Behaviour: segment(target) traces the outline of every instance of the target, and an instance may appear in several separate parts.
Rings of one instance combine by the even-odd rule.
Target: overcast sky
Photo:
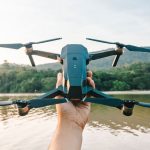
[[[51,52],[60,53],[62,47],[69,43],[78,43],[82,44],[87,47],[91,51],[100,50],[106,48],[113,47],[109,45],[87,41],[84,39],[87,37],[102,39],[102,40],[117,41],[127,44],[133,44],[141,46],[150,46],[150,0],[128,0],[124,1],[118,0],[0,0],[0,43],[14,43],[18,42],[25,43],[31,41],[36,41],[54,38],[62,36],[63,40],[54,42],[37,45],[34,46],[35,49],[43,50]],[[9,49],[0,48],[0,63],[2,63],[5,59],[12,63],[30,64],[28,58],[25,54],[23,48],[19,50]],[[36,64],[41,64],[52,61],[51,60],[34,56]]]

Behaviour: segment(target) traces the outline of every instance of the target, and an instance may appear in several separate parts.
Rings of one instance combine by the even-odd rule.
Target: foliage
[[[4,65],[0,65],[0,92],[8,93],[11,92],[45,92],[54,88],[55,87],[57,72],[59,71],[54,71],[49,69],[47,70],[36,70],[28,66],[24,66],[8,64],[2,64]],[[107,70],[97,70],[93,72],[93,78],[96,84],[96,87],[101,90],[105,90],[109,91],[116,90],[149,90],[150,88],[150,63],[136,63],[131,65],[127,65],[121,68],[115,68]]]
[[[51,89],[54,88],[55,85],[57,72],[55,71],[50,70],[50,69],[46,71],[38,71],[30,67],[12,66],[6,67],[5,65],[1,65],[0,70],[0,92],[7,92],[5,93],[14,92],[46,92],[46,91]]]
[[[121,90],[119,91],[126,90],[149,90],[150,88],[150,63],[134,63],[136,64],[129,65],[119,68],[115,68],[103,71],[99,71],[99,70],[94,72],[94,77],[93,77],[96,84],[96,87],[101,90],[112,90],[110,91],[117,90]]]

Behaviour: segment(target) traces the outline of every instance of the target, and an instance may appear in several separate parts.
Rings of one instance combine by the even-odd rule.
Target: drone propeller
[[[7,48],[18,49],[24,46],[24,44],[19,43],[15,43],[13,44],[0,44],[0,48],[1,47]]]
[[[138,102],[134,103],[139,106],[146,107],[150,107],[150,103]]]
[[[27,48],[26,49],[26,54],[27,54],[32,65],[34,68],[35,64],[32,56],[32,50],[33,52],[32,46],[33,44],[37,44],[49,42],[62,39],[63,38],[53,38],[55,39],[51,39],[42,41],[35,42],[31,42],[24,44],[20,43],[8,44],[0,44],[0,47],[7,48],[15,49],[19,49],[23,47]]]
[[[99,42],[103,43],[112,44],[116,44],[117,48],[117,50],[116,50],[118,53],[116,57],[115,57],[112,65],[115,67],[116,66],[120,56],[123,52],[123,50],[122,50],[124,47],[130,51],[146,52],[150,52],[150,48],[149,47],[145,48],[147,47],[140,47],[132,45],[127,45],[117,42],[111,42],[100,40],[89,38],[85,38],[88,40]]]
[[[0,101],[0,106],[6,106],[14,104],[12,101]]]
[[[140,47],[132,45],[127,45],[117,42],[111,42],[100,40],[89,38],[85,38],[88,40],[99,42],[103,43],[112,44],[116,44],[118,47],[123,48],[124,47],[130,51],[134,51],[145,52],[150,52],[150,48],[149,47],[145,48],[147,47]]]
[[[0,44],[0,47],[9,48],[15,49],[19,49],[23,47],[30,48],[28,47],[32,47],[32,44],[37,44],[49,42],[62,39],[63,38],[53,38],[55,39],[51,39],[42,41],[35,42],[31,42],[24,44],[20,43],[8,44]]]

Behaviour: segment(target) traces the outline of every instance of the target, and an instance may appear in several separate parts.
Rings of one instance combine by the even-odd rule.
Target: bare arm
[[[57,104],[56,107],[58,115],[58,122],[57,127],[53,136],[52,139],[51,143],[49,147],[49,150],[79,150],[81,149],[82,141],[82,133],[85,126],[88,120],[89,115],[90,111],[90,103],[85,102],[73,104],[70,102],[62,104]],[[92,79],[92,72],[89,72],[88,75],[87,79],[89,84],[94,87],[95,87],[94,81]],[[56,86],[57,87],[62,84],[62,75],[60,72],[57,77],[57,81]],[[61,97],[57,97],[55,98],[59,98]]]

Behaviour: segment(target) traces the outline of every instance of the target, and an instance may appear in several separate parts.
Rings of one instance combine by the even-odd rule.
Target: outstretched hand
[[[77,102],[73,104],[72,102],[65,103],[61,104],[57,104],[56,107],[58,115],[58,119],[60,123],[62,121],[65,120],[73,122],[83,129],[88,120],[89,115],[90,111],[91,104],[88,102],[81,102],[77,101]],[[92,79],[92,72],[90,71],[88,71],[87,76],[87,80],[88,84],[94,88],[95,88],[95,84],[93,80]],[[57,77],[57,81],[56,86],[57,87],[61,85],[62,85],[63,77],[62,73],[58,73]],[[59,96],[55,97],[58,98],[62,98]]]
[[[58,122],[56,130],[52,138],[49,150],[73,150],[79,150],[81,149],[82,141],[82,132],[88,120],[89,115],[91,106],[91,104],[87,102],[82,102],[78,100],[77,99],[74,103],[70,102],[56,105],[56,109],[58,114]],[[92,72],[89,71],[87,74],[87,78],[88,84],[94,88],[95,88],[95,85],[93,80],[92,79]],[[62,85],[63,79],[63,77],[62,73],[58,73],[57,78],[56,88],[61,85]],[[62,98],[61,96],[57,96],[56,99]]]

